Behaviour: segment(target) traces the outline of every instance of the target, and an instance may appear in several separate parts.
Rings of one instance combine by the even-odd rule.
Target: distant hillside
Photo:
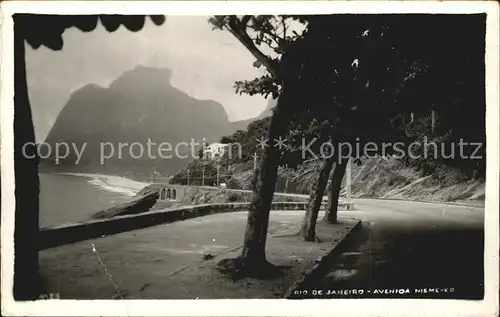
[[[363,198],[406,199],[422,201],[464,202],[483,205],[485,197],[485,179],[469,178],[454,167],[441,166],[430,175],[425,175],[418,166],[406,166],[402,160],[391,158],[372,157],[368,159],[362,159],[362,165],[351,164],[352,171],[351,188],[353,198]],[[300,165],[295,169],[280,167],[278,171],[278,177],[276,185],[276,192],[284,192],[308,195],[318,177],[320,161],[312,161]],[[251,162],[232,164],[233,172],[227,174],[227,166],[222,165],[220,180],[227,184],[229,188],[252,190],[253,168]],[[214,183],[216,170],[211,162],[196,160],[189,165],[190,174],[190,184],[202,185],[200,171],[202,167],[205,171],[205,185]],[[185,184],[186,176],[186,168],[175,174],[173,181],[177,183]],[[346,178],[344,177],[340,196],[345,196],[345,189]]]
[[[248,119],[235,122],[232,122],[233,130],[233,132],[239,130],[246,130],[248,126],[248,125],[257,120],[260,119],[268,117],[272,115],[272,110],[276,105],[277,100],[271,99],[270,99],[266,108],[257,116],[253,118]]]
[[[394,157],[378,157],[362,158],[360,164],[352,163],[352,197],[361,197],[407,199],[427,201],[465,201],[472,203],[484,204],[485,192],[485,180],[480,173],[471,173],[463,169],[457,168],[457,164],[453,161],[412,159],[404,160]],[[230,157],[227,155],[217,162],[220,173],[219,177],[220,181],[226,183],[229,188],[251,190],[254,171],[253,159],[252,154],[262,155],[260,150],[257,146],[257,140],[266,135],[269,122],[268,118],[254,121],[243,131],[239,131],[223,138],[224,142],[229,143],[236,142],[242,145],[242,155]],[[320,166],[320,160],[315,160],[300,164],[295,168],[280,166],[275,191],[302,194],[309,194],[311,189],[317,180]],[[217,169],[214,162],[207,160],[195,160],[186,168],[177,172],[171,180],[176,183],[185,184],[189,176],[189,183],[200,185],[203,178],[205,184],[213,184],[216,180]]]
[[[154,167],[163,174],[172,174],[193,159],[191,150],[185,146],[179,146],[179,154],[188,158],[174,158],[163,159],[158,156],[158,145],[164,141],[172,146],[172,155],[178,142],[188,142],[192,139],[200,143],[204,141],[211,142],[218,140],[223,136],[245,128],[253,119],[234,122],[230,122],[222,105],[212,100],[198,100],[170,85],[171,70],[143,67],[137,67],[126,72],[106,88],[91,84],[74,92],[61,112],[45,141],[54,147],[56,143],[65,142],[69,144],[76,144],[79,150],[86,142],[84,154],[78,165],[75,165],[76,157],[74,152],[57,166],[49,160],[41,163],[42,170],[59,170],[81,172],[97,172],[146,176],[151,174]],[[116,151],[114,157],[101,163],[101,145],[111,143]],[[122,147],[121,157],[118,151],[119,142],[130,144],[138,142],[143,146],[144,154],[138,158],[140,150],[137,145],[130,156],[129,146]],[[147,147],[148,138],[157,146],[151,145],[152,155],[148,156]],[[104,148],[110,154],[111,146],[107,144]],[[259,117],[269,112],[268,108]]]

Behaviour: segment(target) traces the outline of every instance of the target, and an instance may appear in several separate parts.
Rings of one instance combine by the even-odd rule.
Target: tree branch
[[[228,25],[225,26],[228,31],[234,36],[249,50],[252,55],[260,61],[275,78],[281,78],[280,69],[278,63],[270,58],[259,50],[254,43],[246,31],[244,25],[240,24],[241,22],[234,16],[229,19]]]
[[[285,18],[283,17],[279,17],[281,18],[281,22],[283,27],[283,39],[286,40],[286,33],[287,29],[285,21]]]

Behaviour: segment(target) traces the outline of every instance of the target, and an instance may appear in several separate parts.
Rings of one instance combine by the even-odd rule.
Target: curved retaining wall
[[[153,226],[213,214],[248,210],[250,203],[223,203],[219,204],[212,204],[189,206],[185,207],[159,210],[131,215],[119,216],[107,219],[89,221],[49,228],[42,228],[39,233],[39,249],[41,250],[71,243],[104,236]],[[308,204],[304,202],[277,202],[272,204],[272,209],[277,210],[305,210]]]

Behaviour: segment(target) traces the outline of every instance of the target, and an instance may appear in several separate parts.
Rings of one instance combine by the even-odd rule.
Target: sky
[[[262,74],[264,70],[253,67],[254,57],[227,31],[213,30],[206,16],[168,16],[164,26],[155,26],[149,19],[141,32],[134,33],[122,28],[110,34],[100,25],[94,31],[86,33],[74,28],[66,30],[63,34],[64,45],[62,50],[55,52],[44,47],[34,50],[27,46],[26,56],[28,89],[32,106],[37,143],[43,141],[54,123],[59,113],[75,90],[92,83],[106,87],[124,72],[138,65],[169,68],[173,72],[171,84],[195,98],[216,100],[223,105],[231,122],[256,116],[267,106],[267,101],[261,96],[236,95],[233,86],[236,80],[252,79]]]

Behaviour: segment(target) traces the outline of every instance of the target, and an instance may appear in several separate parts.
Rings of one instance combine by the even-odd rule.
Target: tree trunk
[[[286,97],[286,93],[283,92],[279,99],[271,120],[267,135],[268,145],[264,150],[260,166],[257,170],[254,176],[254,181],[253,192],[250,199],[250,204],[242,254],[242,264],[245,269],[246,273],[252,275],[252,271],[256,272],[262,269],[261,265],[268,265],[265,254],[265,246],[267,234],[270,210],[277,177],[277,171],[280,159],[280,153],[278,147],[274,146],[274,140],[284,136],[287,131],[289,121],[283,107],[287,102]]]
[[[306,213],[304,217],[301,229],[301,233],[305,241],[315,241],[316,236],[315,231],[316,224],[320,207],[323,199],[325,188],[327,184],[329,175],[333,165],[334,157],[330,157],[332,158],[324,159],[321,164],[319,173],[318,178],[311,191],[308,205]]]
[[[339,196],[341,188],[342,181],[345,173],[347,164],[349,160],[344,159],[337,162],[335,166],[334,171],[331,176],[331,180],[330,189],[328,196],[329,203],[326,211],[325,212],[324,219],[332,223],[337,223],[338,221],[337,217]]]
[[[38,249],[37,238],[39,230],[39,207],[38,196],[39,192],[38,159],[26,157],[36,155],[35,146],[35,137],[31,111],[27,88],[25,58],[25,44],[22,23],[18,19],[14,26],[14,36],[15,40],[14,47],[14,82],[15,86],[14,99],[14,162],[15,184],[15,206],[14,253],[15,257],[14,264],[14,287],[13,292],[15,300],[33,300],[38,298],[40,291],[38,271]],[[27,155],[23,155],[23,146],[30,142],[34,142],[26,150]]]

